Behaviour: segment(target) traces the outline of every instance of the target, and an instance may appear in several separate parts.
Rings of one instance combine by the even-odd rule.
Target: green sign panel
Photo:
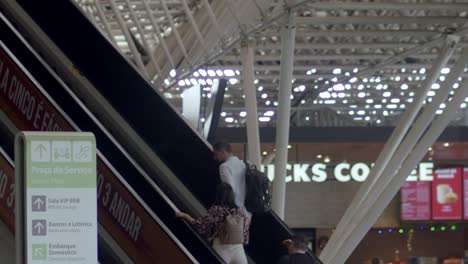
[[[15,148],[16,154],[17,172],[17,208],[19,215],[17,224],[22,230],[16,237],[21,246],[21,251],[18,256],[22,263],[97,263],[97,225],[96,182],[96,147],[94,135],[87,133],[74,133],[25,132],[18,134]]]

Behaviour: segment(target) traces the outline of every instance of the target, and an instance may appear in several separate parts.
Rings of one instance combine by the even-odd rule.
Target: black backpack
[[[244,162],[246,166],[245,176],[246,182],[246,191],[245,206],[247,210],[253,213],[260,213],[268,211],[271,207],[271,183],[269,179],[263,172],[259,171],[255,165],[251,165],[246,162]]]

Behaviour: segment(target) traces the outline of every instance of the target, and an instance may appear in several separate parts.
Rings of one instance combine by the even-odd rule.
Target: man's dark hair
[[[236,204],[235,203],[235,197],[234,192],[232,188],[229,184],[225,183],[221,183],[217,186],[216,190],[215,205],[218,205],[224,207],[233,208],[237,208]]]
[[[292,236],[291,240],[292,240],[295,250],[296,249],[304,251],[307,251],[307,244],[306,237],[303,235],[298,234],[293,236]]]
[[[218,151],[224,151],[228,153],[232,153],[232,148],[230,144],[225,142],[218,142],[213,145],[213,150]]]

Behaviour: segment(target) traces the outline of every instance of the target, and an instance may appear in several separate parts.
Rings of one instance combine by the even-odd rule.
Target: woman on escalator
[[[238,208],[235,203],[233,188],[229,184],[221,183],[217,188],[215,203],[208,210],[207,215],[197,218],[193,218],[188,214],[181,212],[176,212],[176,217],[181,218],[187,221],[202,235],[212,241],[213,248],[227,264],[247,264],[247,260],[243,245],[248,243],[249,231],[249,219],[244,208]]]

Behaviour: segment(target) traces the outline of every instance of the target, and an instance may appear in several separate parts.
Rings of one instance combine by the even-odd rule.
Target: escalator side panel
[[[118,179],[114,172],[99,158],[98,163],[98,195],[99,221],[113,236],[119,244],[136,263],[153,263],[158,260],[163,262],[176,260],[181,263],[191,263],[188,257],[153,219],[144,208]],[[20,130],[29,131],[45,130],[62,131],[74,131],[73,127],[54,107],[44,95],[38,91],[36,86],[27,75],[10,56],[5,49],[0,48],[0,63],[2,67],[0,74],[0,84],[0,99],[0,107]]]

